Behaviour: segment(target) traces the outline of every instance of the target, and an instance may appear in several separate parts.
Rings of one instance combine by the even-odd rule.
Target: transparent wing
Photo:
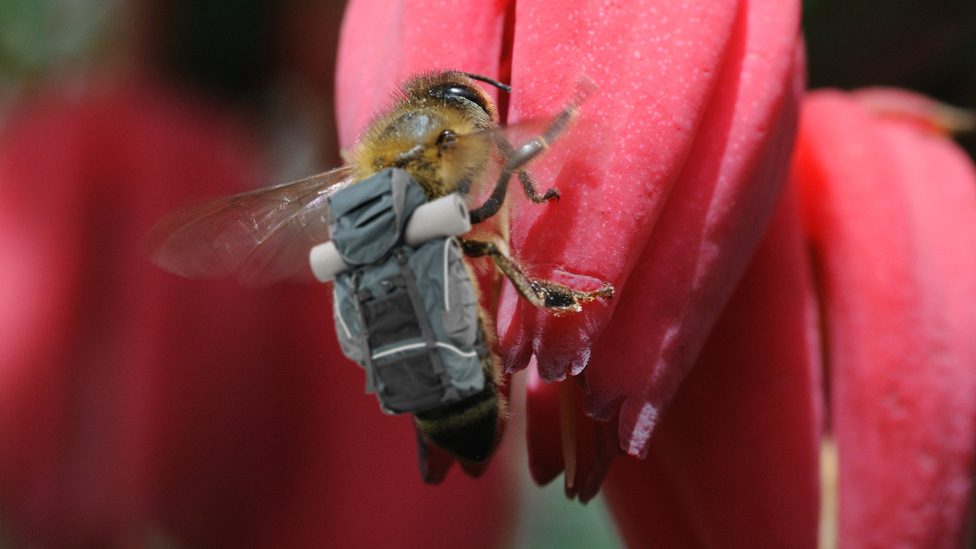
[[[354,182],[351,167],[346,166],[301,180],[228,197],[208,204],[174,213],[165,218],[150,231],[145,240],[145,250],[150,259],[165,270],[191,278],[217,278],[233,276],[244,286],[260,286],[291,277],[308,268],[308,255],[312,246],[329,240],[327,198]]]

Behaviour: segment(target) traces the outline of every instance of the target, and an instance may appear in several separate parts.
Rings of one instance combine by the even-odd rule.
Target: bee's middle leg
[[[511,281],[520,295],[536,307],[544,307],[558,313],[578,312],[582,310],[581,304],[598,299],[610,299],[613,294],[613,287],[605,282],[601,289],[589,292],[578,291],[556,282],[528,278],[515,261],[506,255],[492,242],[462,240],[461,245],[463,253],[470,257],[489,256],[502,273]]]

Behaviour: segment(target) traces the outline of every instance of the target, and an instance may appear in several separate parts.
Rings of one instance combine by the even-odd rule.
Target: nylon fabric
[[[410,214],[427,200],[420,187],[404,170],[390,169],[336,193],[330,201],[330,230],[338,251],[350,269],[336,276],[334,281],[336,330],[344,354],[367,369],[367,392],[375,391],[384,411],[395,414],[419,411],[462,399],[482,391],[486,385],[480,362],[488,352],[482,341],[474,289],[462,259],[457,241],[453,238],[436,238],[423,243],[416,248],[403,244],[403,232]],[[403,257],[403,267],[396,261],[398,255]]]

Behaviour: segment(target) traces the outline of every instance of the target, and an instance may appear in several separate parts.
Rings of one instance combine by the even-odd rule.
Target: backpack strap
[[[451,382],[444,366],[439,352],[437,348],[433,332],[430,326],[413,273],[408,265],[406,257],[399,248],[394,248],[393,252],[395,255],[405,282],[407,291],[415,312],[432,365],[434,371],[440,378],[445,390],[445,394],[442,402],[455,402],[461,400],[460,394]]]
[[[375,392],[375,371],[371,357],[372,353],[367,336],[368,332],[362,311],[361,302],[365,297],[358,289],[358,284],[362,269],[355,269],[351,276],[351,290],[359,327],[359,334],[361,342],[361,346],[364,351],[364,367],[366,371],[366,387],[365,392],[368,394]]]

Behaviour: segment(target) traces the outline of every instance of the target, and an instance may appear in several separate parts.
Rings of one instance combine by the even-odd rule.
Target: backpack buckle
[[[381,281],[380,284],[386,293],[392,293],[393,290],[397,288],[407,288],[406,282],[402,274],[398,274],[390,277]]]

